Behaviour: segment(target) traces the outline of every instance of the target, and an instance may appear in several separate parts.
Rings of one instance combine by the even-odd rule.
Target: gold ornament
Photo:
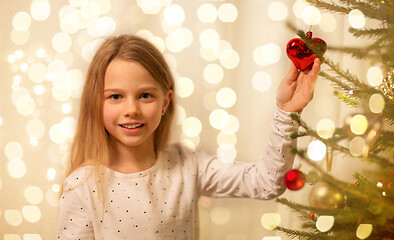
[[[311,207],[327,209],[338,208],[342,208],[345,206],[346,202],[346,196],[342,193],[336,190],[331,186],[325,182],[317,182],[312,188],[309,195],[309,203]]]
[[[378,88],[386,97],[393,101],[394,101],[394,71],[390,71],[383,79],[379,87]]]

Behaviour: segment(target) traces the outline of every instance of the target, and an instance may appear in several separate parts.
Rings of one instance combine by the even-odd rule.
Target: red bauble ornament
[[[300,171],[296,169],[292,169],[285,174],[284,179],[284,183],[288,189],[293,190],[297,190],[301,189],[304,185],[306,181],[305,175]]]
[[[286,50],[287,55],[297,68],[301,70],[304,70],[310,67],[313,63],[316,57],[313,53],[313,51],[309,49],[305,43],[299,38],[294,38],[288,42]],[[324,54],[327,48],[327,45],[325,41],[319,38],[312,38],[312,32],[308,31],[306,35],[311,41],[311,48],[315,48],[323,54]]]

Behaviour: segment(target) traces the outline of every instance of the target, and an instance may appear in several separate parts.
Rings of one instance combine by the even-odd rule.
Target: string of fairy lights
[[[114,34],[121,23],[111,13],[111,7],[118,2],[109,0],[66,0],[58,9],[50,0],[31,0],[29,11],[17,11],[10,22],[12,29],[9,36],[14,46],[8,53],[9,66],[13,76],[10,94],[14,109],[24,119],[26,137],[33,148],[47,143],[47,161],[59,165],[59,168],[49,167],[45,179],[53,183],[51,188],[46,190],[39,186],[31,186],[26,182],[26,188],[22,189],[27,205],[22,204],[19,209],[12,209],[2,206],[0,212],[9,226],[20,226],[25,222],[34,223],[41,222],[41,211],[38,205],[45,200],[52,207],[57,207],[57,193],[61,187],[55,180],[57,175],[64,170],[69,145],[75,133],[76,119],[73,105],[80,97],[84,81],[84,73],[74,64],[77,57],[88,63],[97,49],[107,36]],[[228,40],[222,38],[219,32],[214,28],[209,27],[198,32],[183,25],[187,16],[182,2],[176,3],[172,0],[131,0],[129,10],[133,12],[136,21],[150,15],[159,15],[162,20],[159,24],[166,37],[161,37],[146,29],[139,29],[136,34],[149,40],[162,52],[174,72],[178,97],[182,99],[192,97],[195,90],[195,82],[189,77],[181,76],[177,73],[178,61],[175,54],[187,49],[194,42],[198,42],[200,46],[198,54],[206,64],[202,70],[204,81],[211,86],[219,86],[225,79],[225,71],[237,68],[241,60],[239,53]],[[177,105],[177,125],[182,129],[182,142],[192,148],[198,146],[203,128],[210,127],[218,131],[217,142],[219,159],[231,161],[236,157],[237,133],[240,127],[240,122],[236,115],[232,115],[227,111],[237,104],[237,90],[228,87],[218,88],[209,92],[203,98],[203,105],[209,112],[209,126],[205,126],[197,116],[189,116],[181,104]],[[322,31],[329,33],[337,29],[337,18],[329,13],[323,13],[303,0],[298,0],[290,7],[279,0],[271,2],[265,10],[272,21],[285,21],[292,12],[296,18],[303,20],[306,25],[319,26]],[[22,179],[29,172],[29,167],[23,159],[29,154],[28,147],[17,141],[11,139],[3,146],[8,175],[0,178],[0,191],[5,183],[16,179]],[[233,23],[239,18],[237,4],[223,1],[201,1],[196,9],[197,21],[208,24],[216,22]],[[250,55],[257,66],[265,67],[276,63],[284,56],[283,47],[271,42],[256,47]],[[58,29],[54,36],[44,36],[50,39],[50,45],[45,46],[41,45],[31,51],[30,45],[34,46],[30,30],[33,24],[45,25],[51,15],[57,15]],[[257,92],[264,92],[270,90],[272,83],[271,75],[265,71],[257,71],[248,82]],[[43,97],[50,97],[58,106],[60,121],[53,123],[39,117],[41,111],[45,111],[46,107]],[[328,118],[322,118],[317,125],[317,132],[321,138],[330,138],[335,131],[335,122]],[[326,146],[320,141],[312,141],[308,148],[308,156],[313,160],[320,161],[326,155]],[[225,208],[212,208],[210,216],[213,223],[224,224],[230,219],[230,212]],[[355,134],[365,133],[368,122],[366,117],[353,116],[349,124]],[[354,28],[362,28],[365,24],[365,17],[360,10],[355,9],[348,14],[348,22]],[[271,229],[280,223],[280,214],[263,214],[261,219],[263,227]],[[371,67],[368,71],[367,80],[373,86],[378,86],[384,73],[377,67]],[[384,102],[378,95],[370,100],[371,111],[380,112],[384,107]],[[18,234],[9,233],[3,236],[4,240],[21,239]],[[42,239],[41,234],[25,234],[22,239]],[[0,116],[0,128],[7,128],[7,115]],[[355,148],[351,153],[356,156],[362,153],[362,149]],[[264,239],[281,239],[277,237],[265,237]]]

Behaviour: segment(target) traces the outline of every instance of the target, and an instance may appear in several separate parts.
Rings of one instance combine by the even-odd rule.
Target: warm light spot
[[[40,83],[44,81],[45,81],[47,73],[47,68],[44,64],[37,62],[38,63],[34,63],[29,67],[28,72],[29,79],[36,83]]]
[[[197,11],[197,15],[199,20],[204,23],[210,23],[214,22],[217,18],[218,13],[216,8],[213,4],[209,3],[205,3],[201,5],[200,6]]]
[[[12,178],[19,178],[23,177],[26,173],[26,166],[24,162],[22,160],[18,159],[13,159],[9,161],[7,165],[8,171],[8,172]]]
[[[310,5],[307,1],[303,0],[297,0],[293,5],[293,12],[297,18],[302,18],[303,12],[306,7],[310,6]]]
[[[68,84],[68,86],[67,86],[71,91],[71,96],[74,98],[79,99],[82,93],[84,82],[85,82],[84,75],[81,71],[77,69],[72,69],[74,70],[70,70],[66,76],[66,80]]]
[[[172,32],[166,37],[165,43],[166,42],[167,49],[173,52],[179,52],[181,51],[188,46],[187,37],[180,31],[177,30]]]
[[[214,63],[206,66],[203,71],[204,80],[210,84],[217,84],[221,82],[223,80],[224,74],[223,68],[219,65]]]
[[[212,111],[209,117],[209,121],[211,126],[216,129],[220,129],[218,130],[225,128],[229,121],[229,115],[225,110],[221,109],[216,109]]]
[[[369,237],[372,232],[373,228],[372,224],[360,224],[357,229],[356,234],[357,237],[361,239],[367,239],[365,238]]]
[[[71,47],[72,43],[72,40],[70,36],[66,33],[61,32],[55,34],[52,39],[52,46],[56,51],[60,52],[64,52],[68,51]]]
[[[261,240],[281,240],[281,237],[277,236],[266,236],[268,237],[263,237],[263,239]]]
[[[99,1],[88,1],[88,3],[84,5],[81,9],[81,13],[84,18],[90,19],[94,19],[98,18],[98,17],[101,13],[101,7],[98,2]]]
[[[322,142],[318,140],[314,140],[316,141],[312,141],[308,146],[307,153],[309,158],[314,161],[319,161],[323,159],[323,158],[326,154],[326,145]]]
[[[76,129],[77,121],[75,118],[71,117],[65,117],[67,118],[63,118],[60,123],[60,128],[62,135],[63,135],[69,138],[73,138],[75,134]]]
[[[378,94],[380,93],[376,93],[372,95],[369,100],[369,107],[370,111],[377,114],[382,112],[385,106],[385,100],[383,96],[384,95]]]
[[[336,29],[337,23],[336,19],[332,14],[328,13],[323,13],[321,17],[321,22],[319,23],[319,27],[325,32],[332,32]]]
[[[165,46],[166,47],[165,41],[161,38],[157,36],[154,36],[148,39],[150,43],[151,42],[162,54],[165,50]]]
[[[232,50],[232,46],[228,41],[224,40],[220,40],[218,44],[213,50],[214,54],[217,59],[220,59],[223,53],[227,50]]]
[[[321,19],[321,15],[319,9],[313,6],[309,6],[305,8],[304,9],[302,14],[302,18],[305,23],[305,24],[310,25],[316,25],[320,23]]]
[[[349,23],[351,26],[352,27],[356,29],[360,29],[364,27],[366,22],[366,19],[364,15],[361,11],[357,9],[354,9],[349,12],[348,17]]]
[[[218,44],[220,40],[220,38],[219,34],[216,30],[212,29],[204,29],[206,30],[202,31],[199,37],[200,43],[203,47],[210,49],[211,49],[215,48]]]
[[[30,35],[28,30],[24,31],[12,30],[11,35],[11,40],[16,44],[21,45],[25,44],[28,40]]]
[[[138,5],[145,14],[156,14],[160,12],[162,6],[161,5],[160,0],[139,0],[141,1],[137,1],[137,3]]]
[[[222,54],[220,56],[220,62],[223,67],[227,69],[233,69],[239,65],[240,59],[239,55],[235,50],[231,49],[226,49],[228,50],[224,50]]]
[[[316,129],[318,135],[322,138],[327,139],[332,137],[334,133],[335,129],[335,123],[330,119],[324,118],[326,119],[321,119],[318,123]]]
[[[217,142],[218,146],[220,146],[224,144],[229,144],[233,146],[236,145],[237,141],[237,139],[236,135],[232,134],[225,134],[224,132],[220,132],[217,137]]]
[[[364,152],[366,148],[366,144],[364,138],[360,137],[354,137],[350,142],[349,147],[349,151],[352,155],[357,157],[362,155]]]
[[[213,61],[217,59],[214,53],[214,49],[208,49],[202,46],[200,48],[200,54],[203,60],[204,59],[206,61]]]
[[[23,240],[42,240],[41,235],[39,234],[24,234],[23,236]]]
[[[116,24],[115,20],[111,17],[107,16],[105,16],[98,19],[97,18],[96,25],[96,30],[99,35],[99,36],[103,36],[106,37],[111,35],[115,32],[116,28]]]
[[[182,133],[189,137],[193,137],[197,136],[201,133],[202,129],[202,125],[200,120],[194,117],[189,117],[185,119],[184,120],[182,123]]]
[[[33,113],[35,109],[35,103],[34,99],[27,95],[23,96],[22,96],[17,99],[15,104],[17,108],[17,111],[22,115],[27,116]]]
[[[36,206],[24,206],[22,209],[22,213],[25,220],[31,223],[35,223],[39,221],[41,217],[41,213],[40,209]]]
[[[219,19],[224,22],[233,22],[237,19],[238,15],[238,12],[236,6],[230,3],[224,3],[219,7],[218,12]]]
[[[37,139],[41,138],[44,135],[45,131],[45,126],[43,122],[41,120],[37,119],[31,119],[26,125],[25,129],[27,134],[29,137],[33,137]]]
[[[20,70],[23,72],[27,72],[29,68],[29,65],[26,63],[21,63],[20,66]]]
[[[37,57],[41,58],[45,57],[46,53],[45,49],[39,48],[41,49],[37,49],[36,54]]]
[[[316,222],[316,227],[319,231],[324,232],[326,232],[330,230],[334,224],[334,220],[335,220],[333,216],[326,216],[322,215],[324,216],[319,216],[319,217]]]
[[[49,132],[49,136],[50,138],[54,143],[61,144],[65,143],[67,140],[67,136],[66,136],[62,134],[61,125],[59,124],[55,124],[50,128]]]
[[[21,159],[23,156],[23,150],[21,144],[17,142],[10,142],[6,144],[5,149],[5,153],[6,157],[10,160],[15,159]]]
[[[50,14],[50,5],[48,0],[33,0],[30,6],[30,9],[31,15],[34,20],[41,21],[47,20]]]
[[[374,87],[375,86],[379,86],[381,83],[383,78],[383,74],[379,67],[370,67],[368,70],[367,75],[367,79],[369,84]]]
[[[359,114],[355,115],[354,115],[350,121],[350,128],[351,132],[357,135],[363,135],[367,129],[368,127],[368,122],[367,118],[363,115]]]
[[[281,218],[279,213],[265,213],[261,218],[261,223],[264,228],[268,230],[272,230],[276,228],[280,223],[281,222]]]
[[[263,71],[261,71],[255,73],[252,78],[252,84],[253,88],[257,90],[257,91],[264,92],[270,89],[272,82],[271,76],[267,73]]]
[[[4,217],[7,223],[12,226],[17,226],[21,224],[23,219],[22,220],[22,215],[20,211],[15,209],[6,209],[4,213]]]
[[[176,4],[171,4],[173,5],[170,5],[164,9],[164,19],[168,25],[173,26],[181,26],[183,23],[185,19],[185,14],[183,9],[180,5]]]
[[[216,91],[210,91],[206,93],[205,93],[203,98],[203,102],[204,108],[208,110],[208,111],[212,111],[218,107],[217,103],[216,102]]]
[[[184,98],[190,97],[194,91],[194,84],[192,80],[186,77],[180,77],[175,80],[175,85],[177,90],[176,93],[179,97]]]
[[[62,106],[62,112],[66,114],[70,113],[72,109],[71,105],[67,103],[64,103]]]
[[[24,192],[24,196],[27,202],[34,205],[41,203],[43,199],[43,193],[40,187],[36,186],[30,186],[26,188]]]
[[[69,4],[74,7],[79,8],[83,7],[84,6],[88,3],[88,0],[69,0]]]
[[[270,4],[268,8],[268,15],[272,20],[277,21],[281,21],[286,19],[288,14],[288,11],[286,5],[280,1],[275,1]]]
[[[13,18],[12,23],[13,28],[18,31],[24,31],[28,30],[31,24],[31,16],[27,13],[22,11],[17,13],[16,13]]]
[[[56,170],[53,168],[49,168],[47,172],[47,179],[51,181],[55,179],[56,174]]]
[[[16,51],[15,52],[15,57],[18,59],[23,59],[21,58],[25,55],[24,54],[22,50],[18,50]]]
[[[233,115],[229,115],[229,119],[227,124],[221,131],[226,134],[234,134],[239,130],[239,126],[240,126],[238,118]]]
[[[186,117],[186,112],[184,108],[178,104],[176,105],[176,109],[175,114],[176,112],[175,119],[176,125],[181,125],[183,121]]]
[[[216,224],[222,225],[228,222],[230,218],[231,215],[229,210],[228,208],[218,207],[214,207],[210,212],[210,217],[213,223],[214,222]]]
[[[69,88],[59,88],[54,86],[53,88],[52,86],[52,95],[54,99],[60,102],[63,102],[69,100],[71,96],[71,92]]]
[[[8,62],[10,63],[14,63],[16,60],[16,56],[13,54],[12,54],[8,56]]]
[[[53,184],[52,186],[52,190],[55,192],[59,192],[61,187],[60,186],[59,184]]]
[[[237,99],[236,94],[234,90],[230,88],[223,88],[218,91],[216,96],[216,100],[219,105],[224,108],[229,108],[233,106],[236,103]]]

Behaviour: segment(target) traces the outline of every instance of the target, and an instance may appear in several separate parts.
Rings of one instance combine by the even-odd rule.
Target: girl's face
[[[110,141],[117,147],[126,147],[150,149],[154,149],[154,133],[158,126],[164,113],[170,102],[172,95],[171,89],[165,94],[160,85],[143,66],[136,62],[127,61],[119,59],[114,59],[109,65],[106,71],[104,81],[104,93],[103,116],[104,126],[110,135]]]

